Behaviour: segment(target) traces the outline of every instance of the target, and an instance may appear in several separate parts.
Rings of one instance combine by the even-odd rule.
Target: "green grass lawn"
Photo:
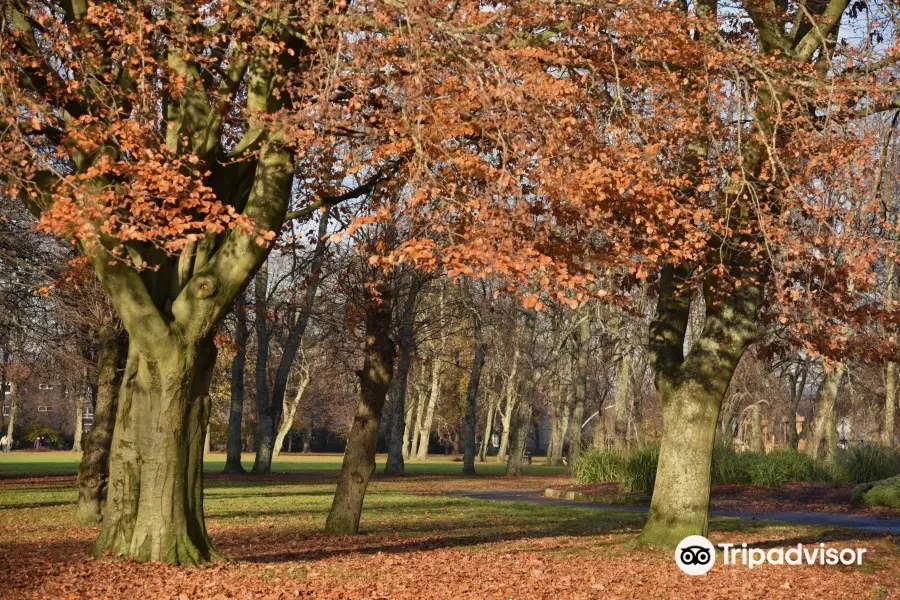
[[[80,453],[57,451],[42,452],[14,451],[6,454],[0,453],[0,477],[31,477],[55,475],[76,475]],[[342,454],[317,454],[283,454],[273,461],[272,473],[311,473],[337,471],[341,468]],[[446,456],[440,455],[430,458],[426,461],[406,461],[406,471],[415,474],[453,475],[461,473],[462,463]],[[556,475],[565,473],[565,468],[546,465],[543,458],[536,458],[534,464],[526,466],[524,470],[526,475]],[[225,454],[213,453],[204,460],[206,473],[220,473],[225,465]],[[506,464],[496,463],[492,457],[488,463],[477,463],[476,468],[479,474],[498,475],[504,472]],[[253,453],[245,453],[242,458],[243,465],[249,470],[252,466],[254,458]],[[377,455],[377,472],[383,470],[387,455]]]

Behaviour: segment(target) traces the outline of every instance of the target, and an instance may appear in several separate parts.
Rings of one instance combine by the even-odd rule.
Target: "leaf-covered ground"
[[[775,487],[766,487],[738,484],[714,485],[711,490],[711,508],[716,509],[755,512],[769,512],[790,511],[853,514],[900,519],[900,510],[881,507],[861,507],[851,505],[852,492],[855,486],[829,483],[801,483],[797,482]],[[575,484],[552,485],[553,489],[562,492],[574,491],[593,496],[604,503],[617,504],[649,504],[650,495],[621,492],[617,483]]]
[[[75,497],[70,476],[21,478],[27,469],[5,474],[0,483],[0,572],[8,598],[416,598],[549,598],[900,598],[900,539],[888,535],[720,519],[712,521],[712,542],[753,542],[770,547],[806,544],[868,548],[863,566],[802,566],[727,567],[719,564],[706,576],[690,577],[677,570],[670,552],[634,546],[644,515],[575,507],[480,501],[443,495],[446,490],[520,487],[531,489],[570,482],[547,469],[535,469],[523,479],[512,481],[494,473],[467,479],[453,475],[460,463],[433,462],[427,465],[410,465],[414,474],[403,478],[379,478],[372,483],[363,516],[363,535],[333,538],[320,533],[331,499],[334,469],[295,467],[291,473],[261,479],[210,477],[206,505],[212,539],[233,561],[197,569],[90,558],[87,552],[96,528],[73,526],[70,518]]]

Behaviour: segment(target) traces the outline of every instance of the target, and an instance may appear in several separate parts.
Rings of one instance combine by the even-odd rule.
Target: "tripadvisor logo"
[[[718,545],[723,557],[724,565],[729,566],[741,564],[751,569],[764,564],[781,565],[851,565],[861,565],[866,548],[830,548],[821,543],[816,546],[805,546],[801,544],[787,548],[773,548],[767,549],[750,547],[745,543],[740,545],[724,543]],[[714,566],[716,551],[711,542],[703,536],[693,535],[683,539],[676,548],[675,555],[676,562],[680,569],[689,575],[701,575],[707,573]]]

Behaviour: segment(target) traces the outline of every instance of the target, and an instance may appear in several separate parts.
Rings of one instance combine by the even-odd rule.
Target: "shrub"
[[[839,460],[840,466],[846,474],[847,479],[853,483],[862,483],[879,481],[900,475],[900,452],[884,445],[873,443],[862,443],[848,449],[840,455]]]
[[[625,464],[620,481],[620,487],[624,492],[641,493],[651,493],[654,487],[659,456],[659,445],[648,445],[631,455]]]
[[[857,505],[871,507],[884,507],[900,509],[900,475],[879,481],[864,483],[859,485],[853,490],[852,499],[852,504]]]
[[[749,483],[750,479],[749,472],[747,468],[747,461],[742,454],[736,453],[733,447],[723,444],[716,444],[713,449],[713,453],[711,471],[711,484]]]
[[[832,478],[827,468],[817,462],[807,454],[789,448],[773,450],[766,458],[778,465],[780,470],[786,475],[787,481],[796,482],[829,482]]]
[[[574,467],[574,477],[581,483],[600,483],[618,481],[621,477],[626,459],[617,451],[613,449],[606,450],[592,450],[581,454]]]
[[[38,437],[43,438],[46,444],[47,444],[54,448],[61,448],[63,441],[62,437],[58,432],[51,428],[47,427],[34,426],[30,428],[25,437],[26,441],[30,444],[33,444]]]
[[[790,480],[787,470],[783,464],[770,458],[764,454],[752,452],[745,452],[747,465],[747,470],[751,484],[760,486],[775,487],[785,484]]]

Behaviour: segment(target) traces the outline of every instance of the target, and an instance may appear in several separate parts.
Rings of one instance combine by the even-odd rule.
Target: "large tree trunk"
[[[246,473],[241,463],[241,455],[243,448],[242,423],[245,397],[245,375],[246,353],[249,334],[247,326],[246,310],[243,292],[237,299],[234,311],[236,320],[235,329],[235,339],[238,349],[231,367],[231,391],[226,458],[224,473]]]
[[[106,496],[109,471],[109,457],[114,431],[118,399],[122,378],[122,365],[127,346],[127,334],[116,335],[110,326],[101,331],[101,342],[97,362],[97,381],[94,390],[94,417],[92,426],[85,439],[84,450],[79,466],[76,484],[78,491],[78,499],[76,507],[76,520],[82,524],[93,524],[100,520]]]
[[[549,452],[549,457],[548,461],[551,466],[561,466],[563,463],[563,453],[566,434],[569,428],[570,414],[570,407],[565,403],[554,408],[554,424]]]
[[[730,296],[710,298],[706,303],[707,316],[704,329],[686,357],[683,353],[684,337],[690,312],[691,294],[685,280],[690,274],[670,266],[663,269],[660,281],[659,299],[650,338],[656,385],[663,411],[663,431],[655,485],[648,520],[640,537],[642,542],[673,547],[688,535],[707,535],[712,454],[721,405],[732,377],[744,352],[755,337],[757,329],[756,320],[763,298],[762,285],[753,273],[732,264],[732,276],[744,279],[743,285],[732,292]]]
[[[815,420],[810,431],[806,451],[810,456],[816,459],[822,458],[820,447],[823,441],[826,440],[826,449],[825,456],[826,460],[833,460],[835,452],[828,446],[829,434],[832,430],[836,430],[834,415],[834,404],[844,371],[842,363],[828,368],[819,391]]]
[[[466,410],[462,429],[463,435],[463,475],[475,475],[477,409],[477,399],[481,375],[485,360],[485,350],[480,316],[475,312],[474,317],[474,338],[473,361],[467,388],[466,403]]]
[[[590,336],[591,321],[585,318],[579,325],[575,338],[576,342],[574,377],[573,406],[571,419],[570,440],[568,462],[569,470],[573,469],[580,456],[582,449],[582,432],[587,385]]]
[[[328,515],[325,528],[328,533],[345,535],[357,533],[365,494],[369,479],[375,468],[375,454],[379,427],[386,396],[389,388],[394,366],[395,343],[390,339],[391,325],[391,298],[389,289],[385,286],[379,286],[380,293],[376,296],[366,287],[366,343],[364,365],[357,373],[360,384],[360,392],[355,416],[348,439],[341,471],[331,509]]]
[[[131,344],[119,401],[109,467],[110,471],[107,502],[104,507],[100,533],[94,547],[94,554],[112,553],[141,561],[158,561],[182,564],[195,564],[219,558],[209,542],[203,512],[203,442],[209,415],[209,386],[215,361],[216,349],[211,335],[194,347],[183,346],[176,340],[150,357],[140,352],[135,344]]]

